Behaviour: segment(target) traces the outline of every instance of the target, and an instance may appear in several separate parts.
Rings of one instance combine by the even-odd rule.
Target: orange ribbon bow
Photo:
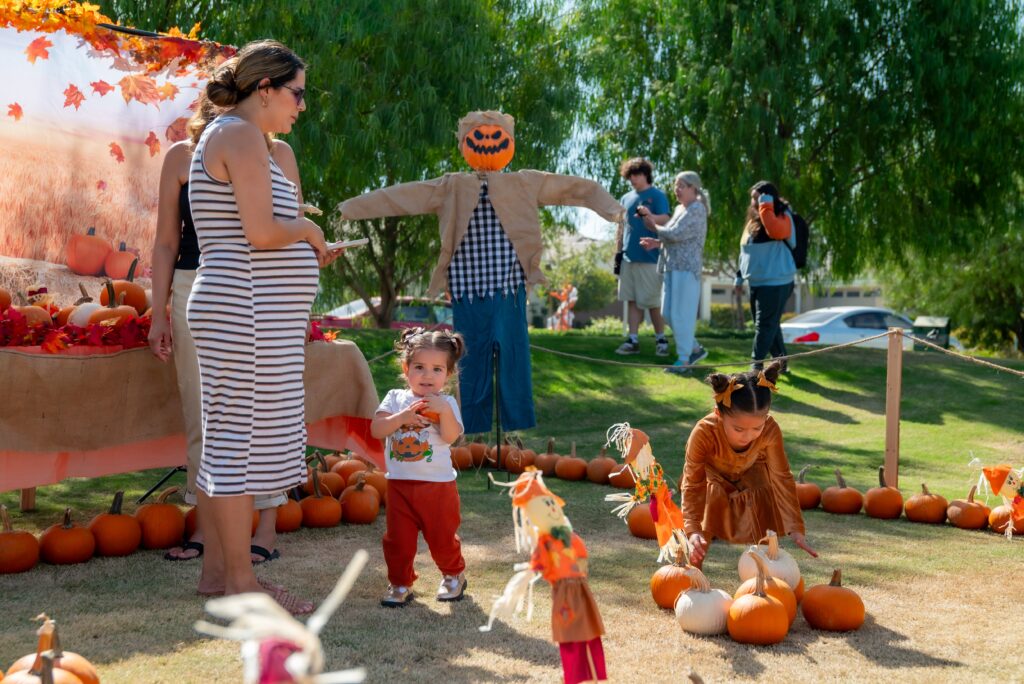
[[[763,387],[769,388],[771,392],[779,392],[776,384],[769,380],[767,378],[763,370],[759,372],[757,385]]]
[[[714,396],[715,401],[728,408],[731,408],[731,395],[735,390],[743,388],[745,385],[737,382],[735,377],[730,379],[730,382],[728,387],[720,393],[716,393]]]

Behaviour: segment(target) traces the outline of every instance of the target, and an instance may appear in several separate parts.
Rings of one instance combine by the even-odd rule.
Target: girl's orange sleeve
[[[687,443],[682,481],[684,532],[688,535],[702,532],[702,523],[705,511],[707,488],[705,465],[712,456],[716,443],[709,430],[702,422],[698,422],[691,433]]]
[[[805,527],[796,491],[795,482],[785,450],[781,430],[776,423],[774,427],[774,434],[770,436],[766,450],[766,459],[771,486],[777,508],[786,527],[785,533],[794,532],[805,533]]]
[[[769,201],[760,201],[758,207],[759,215],[769,237],[775,240],[784,240],[789,238],[793,230],[792,220],[788,212],[784,213],[780,216],[775,213],[774,206],[774,202],[769,199]]]

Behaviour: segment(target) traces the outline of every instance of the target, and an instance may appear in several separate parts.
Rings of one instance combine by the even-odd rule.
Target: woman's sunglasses
[[[282,84],[280,87],[284,88],[290,91],[294,96],[296,101],[296,105],[300,105],[303,103],[304,99],[305,88],[297,88]]]

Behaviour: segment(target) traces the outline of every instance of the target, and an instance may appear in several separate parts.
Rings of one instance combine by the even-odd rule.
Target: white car
[[[817,309],[800,314],[782,323],[783,342],[787,343],[821,345],[832,345],[850,342],[884,333],[891,327],[899,327],[912,334],[914,323],[907,317],[885,308],[873,307],[842,306]],[[885,349],[888,345],[887,338],[881,337],[858,346]],[[964,346],[950,335],[949,346],[962,351]],[[903,337],[904,350],[913,349],[913,341]]]

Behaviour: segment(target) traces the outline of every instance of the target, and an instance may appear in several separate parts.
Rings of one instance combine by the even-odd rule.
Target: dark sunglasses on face
[[[305,88],[297,88],[282,84],[280,87],[289,90],[294,96],[296,101],[296,105],[299,105],[303,103],[304,99]]]

